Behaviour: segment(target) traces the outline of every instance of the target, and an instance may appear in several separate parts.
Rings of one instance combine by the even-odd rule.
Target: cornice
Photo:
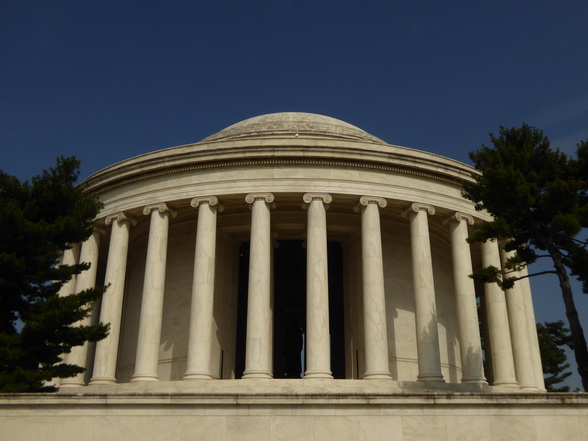
[[[110,178],[102,177],[98,174],[90,177],[81,183],[82,187],[86,190],[96,194],[100,194],[122,186],[158,177],[197,171],[232,168],[264,166],[269,167],[305,166],[312,167],[339,167],[344,168],[381,171],[396,174],[414,176],[445,183],[454,186],[461,187],[463,183],[472,180],[459,177],[449,176],[448,174],[418,168],[414,166],[410,166],[383,161],[374,161],[350,159],[324,158],[297,158],[275,156],[275,157],[232,159],[225,159],[168,166],[128,174],[127,176]]]

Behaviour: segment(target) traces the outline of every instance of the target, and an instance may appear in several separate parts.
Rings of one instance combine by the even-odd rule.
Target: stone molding
[[[191,200],[190,205],[191,207],[196,208],[202,203],[207,203],[211,206],[217,206],[217,210],[219,213],[223,211],[225,207],[221,204],[216,196],[203,196],[201,197],[196,197]]]
[[[114,213],[105,217],[105,223],[106,225],[110,225],[113,221],[124,222],[128,222],[133,226],[137,224],[137,222],[135,218],[125,214],[125,213],[121,211],[121,212]]]
[[[406,218],[411,211],[415,213],[417,213],[422,210],[426,211],[429,215],[434,215],[435,213],[435,209],[433,205],[415,202],[413,202],[409,207],[402,212],[402,216]]]
[[[171,217],[176,217],[177,213],[175,210],[171,209],[167,204],[162,202],[163,203],[157,203],[146,205],[143,209],[143,214],[145,215],[149,215],[154,210],[156,210],[162,213],[168,212]]]

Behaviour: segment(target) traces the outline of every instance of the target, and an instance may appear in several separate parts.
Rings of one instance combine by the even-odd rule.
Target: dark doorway
[[[344,299],[343,276],[343,253],[341,244],[337,242],[328,242],[328,260],[329,294],[330,320],[331,350],[331,368],[334,379],[345,379],[345,346],[344,335],[345,331],[344,324]]]
[[[304,356],[303,345],[306,326],[306,251],[302,241],[279,241],[279,247],[274,250],[274,298],[273,302],[274,320],[274,338],[273,342],[274,360],[274,378],[301,378],[304,373]],[[329,292],[331,351],[331,368],[334,378],[345,378],[344,351],[342,249],[339,243],[329,242],[328,247],[329,273]],[[249,257],[249,243],[244,243],[240,249],[239,286],[237,328],[236,378],[241,378],[245,367],[246,322]]]
[[[274,250],[274,378],[302,378],[304,370],[304,359],[303,355],[306,314],[306,251],[301,241],[279,241],[279,247]]]
[[[235,368],[235,378],[242,378],[245,368],[246,324],[247,311],[248,291],[249,254],[250,246],[249,242],[241,244],[239,251],[239,269],[238,290],[237,313],[236,357]]]

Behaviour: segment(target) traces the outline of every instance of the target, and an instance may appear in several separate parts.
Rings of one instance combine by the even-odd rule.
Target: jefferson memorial
[[[85,374],[61,380],[58,394],[17,394],[0,399],[0,439],[95,440],[101,439],[252,440],[588,440],[588,398],[582,394],[545,393],[530,287],[526,278],[505,292],[495,284],[479,284],[469,277],[475,267],[498,266],[508,257],[497,241],[470,245],[466,239],[479,223],[490,218],[462,196],[462,184],[473,182],[473,167],[432,153],[392,145],[352,125],[330,117],[305,113],[275,113],[247,119],[195,143],[148,153],[107,167],[84,180],[81,185],[104,203],[91,238],[65,252],[62,263],[89,262],[91,267],[62,289],[62,296],[99,284],[110,286],[89,321],[110,323],[109,337],[97,343],[74,348],[65,361],[87,367]]]

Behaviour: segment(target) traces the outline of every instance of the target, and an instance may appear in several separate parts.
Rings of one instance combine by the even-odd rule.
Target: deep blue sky
[[[518,126],[524,122],[543,129],[556,147],[573,154],[577,141],[588,138],[588,1],[538,0],[449,1],[263,0],[117,1],[3,0],[0,6],[0,169],[25,179],[52,165],[58,155],[76,155],[82,162],[82,177],[121,160],[153,150],[195,142],[238,121],[261,114],[282,111],[301,111],[323,114],[347,121],[393,144],[422,149],[469,163],[468,152],[488,142],[488,132],[496,132],[499,126]],[[534,283],[539,321],[565,318],[556,281],[544,278]],[[582,320],[588,329],[588,296],[577,295]]]

